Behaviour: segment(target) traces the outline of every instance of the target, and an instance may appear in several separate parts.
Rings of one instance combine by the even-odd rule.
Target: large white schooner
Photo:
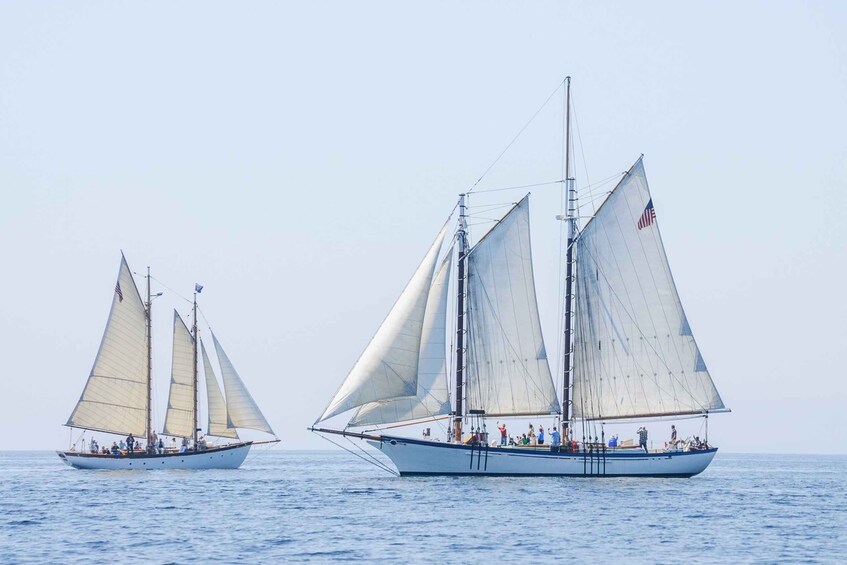
[[[467,242],[466,195],[460,195],[459,214],[452,245],[445,246],[447,227],[442,228],[408,285],[334,397],[311,429],[315,432],[365,440],[389,457],[401,475],[519,475],[691,477],[705,470],[718,450],[704,442],[672,445],[660,450],[609,448],[603,428],[604,422],[675,417],[704,417],[727,410],[716,389],[687,322],[667,261],[641,158],[628,170],[588,222],[580,230],[575,179],[571,176],[570,117],[570,81],[567,77],[565,168],[567,239],[565,274],[562,399],[558,398],[541,331],[530,246],[529,195],[523,198],[473,247]],[[555,416],[563,440],[561,446],[501,446],[487,440],[486,418]],[[446,440],[408,438],[384,429],[447,418],[452,420]],[[350,411],[353,415],[342,428],[318,425]],[[455,300],[450,308],[449,277],[455,264]],[[447,334],[455,332],[455,351],[448,351]],[[456,372],[451,400],[447,370]]]
[[[126,260],[122,255],[109,318],[94,365],[80,399],[65,425],[72,428],[133,437],[146,444],[142,451],[125,449],[107,453],[86,450],[84,438],[80,443],[82,449],[56,452],[65,463],[79,469],[145,470],[156,469],[214,469],[239,468],[253,445],[279,441],[213,333],[212,338],[218,359],[226,397],[222,393],[204,345],[198,336],[197,317],[197,293],[203,289],[200,285],[195,286],[192,330],[188,328],[178,313],[174,311],[172,368],[168,404],[162,435],[183,439],[184,447],[167,445],[159,450],[155,439],[151,408],[152,386],[152,362],[151,315],[153,298],[151,294],[149,268],[147,275],[147,300],[143,301]],[[198,423],[199,389],[198,350],[202,353],[205,378],[208,417],[206,435],[235,441],[222,445],[206,445]],[[237,428],[258,430],[275,437],[267,442],[240,441]]]

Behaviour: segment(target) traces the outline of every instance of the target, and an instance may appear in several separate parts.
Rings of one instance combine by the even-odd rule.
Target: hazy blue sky
[[[64,449],[70,435],[64,424],[88,376],[105,324],[121,250],[138,273],[150,264],[155,277],[187,297],[196,280],[206,285],[201,306],[257,401],[289,449],[327,446],[304,429],[319,415],[393,303],[461,192],[469,188],[568,73],[572,75],[578,131],[577,178],[582,186],[625,170],[642,153],[667,251],[692,328],[724,400],[734,413],[712,419],[712,442],[732,451],[840,452],[847,423],[847,300],[847,6],[843,2],[591,3],[563,2],[299,2],[60,3],[23,0],[0,2],[0,340],[4,371],[0,393],[1,449]],[[554,180],[561,176],[561,99],[556,97],[480,186],[489,188]],[[536,272],[548,349],[555,350],[559,189],[538,188],[532,202]],[[189,309],[172,291],[167,291],[155,307],[157,418],[161,427],[167,391],[171,308]],[[471,205],[512,202],[522,195],[516,191],[473,197]]]

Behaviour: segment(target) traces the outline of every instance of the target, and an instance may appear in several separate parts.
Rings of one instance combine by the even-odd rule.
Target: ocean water
[[[78,471],[65,466],[53,452],[0,452],[0,563],[267,563],[309,561],[382,561],[390,563],[607,562],[648,563],[787,563],[810,562],[847,563],[847,456],[745,455],[719,453],[705,473],[691,479],[502,478],[460,477],[397,478],[342,451],[302,452],[279,449],[252,454],[239,471]]]

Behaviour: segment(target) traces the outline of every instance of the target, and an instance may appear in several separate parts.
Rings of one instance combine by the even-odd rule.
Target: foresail
[[[201,349],[203,361],[208,405],[208,435],[219,437],[224,437],[237,439],[238,435],[236,430],[229,420],[225,400],[218,383],[202,340],[200,340]]]
[[[414,420],[428,418],[449,413],[451,409],[448,390],[446,352],[447,320],[449,279],[453,257],[452,248],[446,255],[436,273],[429,290],[425,311],[418,368],[417,394],[363,405],[348,425],[358,426]]]
[[[722,409],[724,405],[705,366],[685,316],[666,258],[642,162],[638,160],[579,235],[577,246],[573,387],[573,417],[592,419],[689,414]]]
[[[417,394],[418,366],[426,306],[438,256],[447,228],[445,224],[411,279],[375,335],[318,421],[323,420],[364,404]]]
[[[274,435],[273,431],[239,376],[214,334],[212,336],[218,358],[225,390],[227,412],[229,421],[233,427],[258,430]]]
[[[163,431],[166,435],[186,438],[194,436],[195,409],[194,340],[190,332],[175,309],[173,324],[173,348],[171,377],[166,415]]]
[[[117,280],[112,293],[113,299],[109,317],[95,362],[81,397],[66,424],[73,427],[122,434],[133,434],[142,438],[146,436],[148,399],[147,367],[148,363],[146,332],[146,310],[125,259],[122,257]]]
[[[541,332],[533,274],[527,196],[520,202],[469,252],[468,259],[467,329],[468,335],[466,381],[467,408],[481,410],[491,415],[520,415],[556,413],[560,410]]]

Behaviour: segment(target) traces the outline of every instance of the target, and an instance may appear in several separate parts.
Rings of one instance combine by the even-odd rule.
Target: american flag
[[[642,214],[637,223],[638,231],[653,224],[656,218],[655,210],[653,206],[652,199],[650,199]]]
[[[119,279],[116,283],[115,289],[115,293],[116,293],[119,299],[119,302],[122,302],[123,298],[122,290],[121,289]]]

